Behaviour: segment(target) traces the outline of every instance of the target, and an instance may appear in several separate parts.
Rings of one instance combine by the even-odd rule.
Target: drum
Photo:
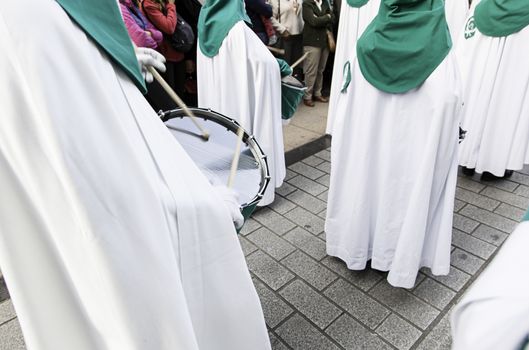
[[[293,116],[296,111],[299,104],[305,92],[306,88],[304,84],[294,77],[289,75],[282,78],[281,85],[281,112],[283,120],[289,120]]]
[[[172,134],[179,142],[198,167],[211,182],[219,182],[223,184],[227,184],[231,169],[231,165],[238,140],[236,132],[242,127],[237,121],[210,110],[198,108],[189,108],[195,115],[201,124],[210,134],[209,140],[205,141],[201,136],[200,131],[182,109],[177,109],[159,113],[160,117]],[[270,175],[266,157],[261,148],[253,136],[244,131],[240,157],[237,170],[233,184],[233,189],[238,195],[242,213],[246,221],[254,210],[256,206],[262,198],[270,180]]]

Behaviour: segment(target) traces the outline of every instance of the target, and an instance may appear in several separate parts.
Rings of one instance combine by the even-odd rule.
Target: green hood
[[[477,29],[482,33],[488,36],[497,37],[507,36],[517,32],[529,25],[529,0],[484,0],[476,6],[474,13],[474,19]]]
[[[142,92],[146,94],[147,90],[135,53],[133,45],[125,26],[116,0],[56,0],[75,23],[84,30],[87,35],[99,45],[109,56],[131,79]]]
[[[357,43],[357,52],[358,62],[362,73],[368,82],[378,89],[390,93],[404,93],[422,84],[444,59],[447,55],[452,44],[445,17],[444,0],[382,0],[378,14],[366,29]]]
[[[352,7],[355,8],[359,8],[366,4],[369,0],[347,0],[347,4]]]
[[[240,21],[244,21],[250,24],[252,23],[246,13],[243,0],[207,0],[201,10],[198,21],[198,34],[199,46],[202,53],[208,57],[213,57],[217,55],[224,39],[235,24]]]

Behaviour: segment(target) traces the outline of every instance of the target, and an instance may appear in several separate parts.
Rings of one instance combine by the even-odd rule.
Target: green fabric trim
[[[525,214],[523,218],[522,217],[522,221],[529,221],[529,209]]]
[[[352,7],[355,8],[359,8],[366,4],[369,0],[347,0],[347,4]]]
[[[125,26],[116,0],[92,0],[88,1],[74,0],[56,0],[64,10],[77,25],[82,28],[90,38],[95,41],[97,45],[107,53],[110,57],[130,78],[143,93],[148,92],[135,54],[133,45]]]
[[[344,64],[343,71],[343,76],[345,76],[345,81],[341,90],[341,93],[345,93],[351,81],[351,73],[350,62],[348,61]]]
[[[474,18],[477,29],[485,35],[495,37],[507,36],[517,32],[529,25],[529,0],[484,0],[476,6],[474,13]]]
[[[292,69],[288,63],[284,60],[279,58],[276,58],[276,59],[278,63],[281,75],[281,77],[284,77],[292,74]]]
[[[380,7],[378,14],[366,29],[357,43],[357,58],[362,73],[368,82],[378,89],[390,93],[404,93],[422,84],[444,59],[447,55],[452,45],[445,17],[444,0],[383,0]]]
[[[217,55],[224,39],[235,24],[240,21],[244,21],[251,25],[251,21],[246,13],[243,0],[206,0],[201,10],[198,21],[198,37],[200,50],[206,57],[213,57]]]

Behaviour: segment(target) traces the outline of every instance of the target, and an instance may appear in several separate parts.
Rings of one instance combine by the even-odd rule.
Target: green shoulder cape
[[[474,11],[474,19],[477,29],[482,33],[488,36],[497,37],[507,36],[517,32],[529,25],[529,0],[482,0],[476,7]]]

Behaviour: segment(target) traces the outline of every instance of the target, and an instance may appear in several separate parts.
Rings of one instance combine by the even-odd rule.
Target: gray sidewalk
[[[324,350],[331,349],[448,349],[450,345],[449,313],[452,307],[494,256],[498,248],[512,231],[529,205],[529,169],[514,174],[511,179],[494,183],[480,183],[477,178],[459,177],[456,195],[453,238],[452,267],[449,276],[439,277],[430,275],[428,270],[421,271],[415,288],[408,290],[391,287],[386,281],[384,273],[369,269],[359,272],[350,271],[339,260],[326,256],[324,223],[330,166],[330,153],[327,149],[290,166],[285,184],[277,191],[278,196],[274,204],[258,211],[246,224],[240,236],[240,241],[261,300],[274,349]],[[10,299],[0,303],[0,349],[18,350],[25,347]]]

